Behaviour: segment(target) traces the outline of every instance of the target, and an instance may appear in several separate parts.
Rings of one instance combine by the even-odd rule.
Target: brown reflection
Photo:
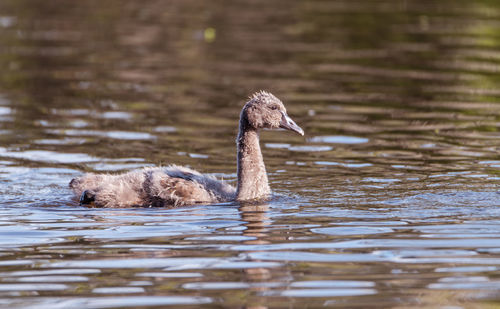
[[[242,221],[247,222],[243,225],[247,228],[243,232],[244,236],[252,237],[254,239],[244,241],[244,244],[261,245],[271,243],[267,239],[269,236],[269,227],[271,223],[268,213],[269,209],[269,205],[266,203],[259,204],[249,203],[241,203],[239,209],[240,217]],[[261,267],[256,268],[249,268],[244,270],[245,276],[247,282],[269,282],[272,278],[272,269]],[[251,304],[246,308],[261,309],[269,308],[262,304],[258,300],[259,304]],[[266,287],[253,287],[249,289],[257,293],[268,290],[270,289]],[[253,260],[258,262],[260,260]]]
[[[241,204],[239,208],[241,220],[247,222],[245,225],[248,228],[242,233],[246,236],[255,237],[255,240],[251,240],[244,242],[247,244],[267,244],[270,242],[266,239],[268,231],[267,226],[269,226],[271,222],[267,213],[269,210],[269,205],[266,203],[257,205],[253,204]]]

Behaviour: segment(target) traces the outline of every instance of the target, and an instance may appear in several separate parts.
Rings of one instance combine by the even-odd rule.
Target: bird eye
[[[279,108],[275,105],[272,105],[271,108],[272,110],[276,110]]]

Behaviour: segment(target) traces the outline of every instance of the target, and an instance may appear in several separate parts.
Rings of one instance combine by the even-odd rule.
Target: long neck
[[[251,128],[245,120],[241,120],[240,123],[239,133],[237,139],[237,171],[238,183],[236,197],[237,200],[246,200],[264,198],[270,194],[270,190],[266,171],[259,143],[259,136],[257,131],[255,128]]]

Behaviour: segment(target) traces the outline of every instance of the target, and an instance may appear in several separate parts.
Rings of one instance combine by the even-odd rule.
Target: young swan
[[[172,165],[165,167],[146,168],[119,175],[99,174],[88,173],[71,181],[69,185],[76,195],[80,197],[80,205],[93,204],[97,207],[111,207],[120,208],[136,206],[157,206],[161,207],[189,205],[200,203],[215,203],[236,200],[240,201],[267,198],[271,193],[259,142],[259,130],[264,128],[273,129],[283,128],[304,135],[303,131],[287,114],[283,103],[271,93],[261,91],[254,94],[244,106],[240,114],[239,131],[237,139],[237,189],[211,176],[202,174],[186,167]]]

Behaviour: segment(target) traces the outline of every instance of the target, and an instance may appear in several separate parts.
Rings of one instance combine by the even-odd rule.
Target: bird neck
[[[270,194],[270,190],[267,175],[259,142],[259,135],[257,129],[250,127],[246,121],[241,120],[237,141],[237,172],[238,182],[236,196],[236,200],[247,200],[264,198]]]

